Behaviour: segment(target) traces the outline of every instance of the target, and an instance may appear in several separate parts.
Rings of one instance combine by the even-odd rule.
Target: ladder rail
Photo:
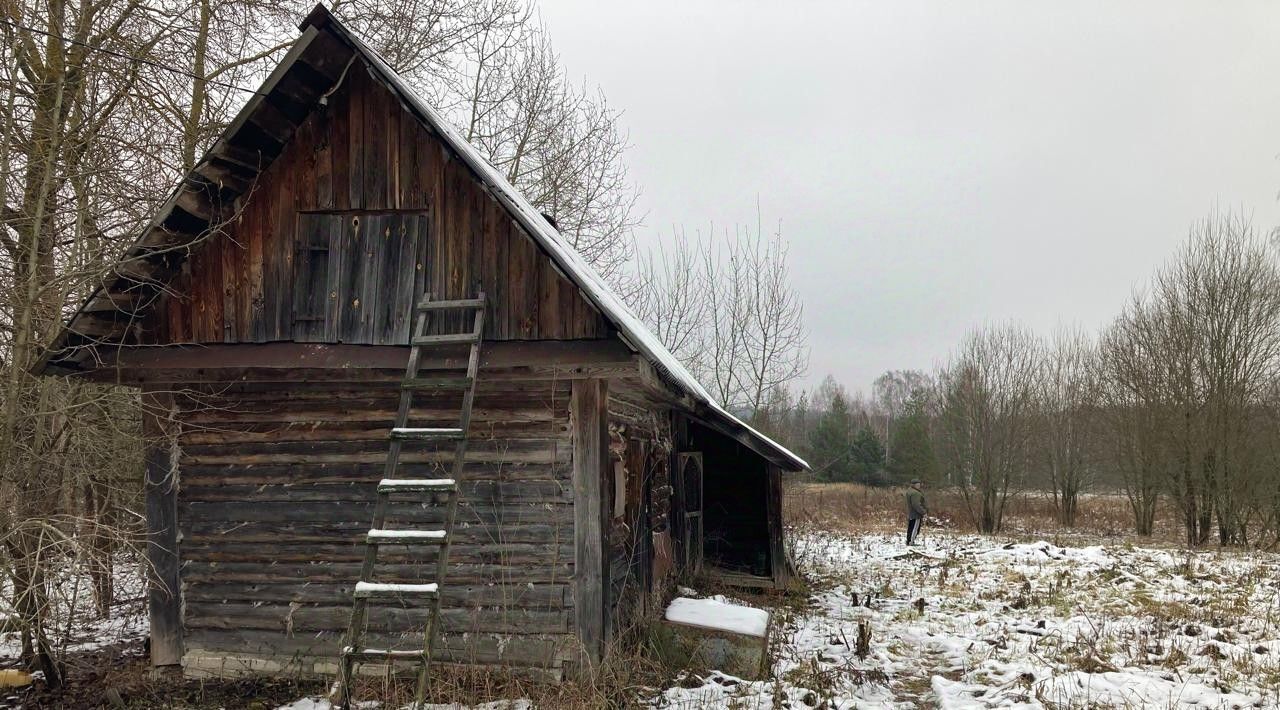
[[[451,477],[460,482],[467,452],[469,430],[474,402],[479,363],[479,345],[483,335],[485,308],[481,305],[474,313],[473,332],[476,339],[472,344],[469,356],[466,376],[470,381],[470,387],[464,392],[459,426],[465,435],[455,443],[455,455]],[[442,594],[437,594],[432,601],[433,609],[429,616],[425,642],[425,658],[415,694],[419,706],[425,697],[430,662],[439,634],[439,623]],[[437,559],[437,582],[442,589],[445,580],[452,537],[451,532],[446,536]],[[456,520],[459,495],[454,496],[448,506],[445,529],[452,531]],[[486,299],[485,292],[479,291],[477,300],[484,305]]]
[[[410,338],[410,351],[390,439],[383,479],[378,488],[371,530],[367,538],[358,587],[361,592],[354,596],[349,628],[342,648],[335,692],[341,708],[350,709],[355,668],[359,663],[377,658],[389,661],[411,660],[419,665],[414,707],[421,707],[425,699],[432,656],[440,634],[442,593],[461,492],[460,477],[465,465],[485,321],[486,295],[480,290],[475,298],[433,301],[429,292],[416,304],[414,331]],[[402,534],[403,544],[410,541],[438,546],[435,583],[426,585],[399,585],[373,582],[380,546],[379,539],[391,539],[396,531],[385,529],[391,494],[404,491],[428,492],[438,504],[441,493],[447,496],[443,535]],[[369,601],[383,594],[409,588],[430,592],[429,612],[421,651],[413,652],[363,648],[361,643],[367,622]],[[402,447],[406,441],[437,441],[454,439],[454,456],[450,479],[416,481],[404,486],[395,486]],[[454,429],[412,429],[407,426],[416,392],[438,392],[442,389],[462,390],[458,427]],[[434,345],[443,347],[468,343],[470,348],[465,378],[453,378],[455,385],[444,388],[420,386],[421,348]],[[431,314],[461,309],[474,310],[472,331],[451,335],[427,336]]]

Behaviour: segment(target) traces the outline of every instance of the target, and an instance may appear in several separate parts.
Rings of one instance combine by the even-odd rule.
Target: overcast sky
[[[1072,2],[764,2],[540,0],[542,18],[571,74],[601,87],[631,133],[630,169],[643,190],[641,240],[670,237],[674,226],[754,224],[757,196],[767,222],[782,221],[813,347],[808,385],[830,372],[849,387],[865,389],[885,369],[931,368],[977,323],[1018,319],[1045,333],[1064,321],[1096,329],[1185,237],[1191,223],[1218,205],[1247,212],[1264,231],[1280,222],[1280,3]]]

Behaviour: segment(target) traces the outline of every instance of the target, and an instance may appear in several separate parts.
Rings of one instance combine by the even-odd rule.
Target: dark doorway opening
[[[703,475],[703,558],[706,571],[712,573],[721,571],[769,578],[772,566],[768,518],[768,482],[766,461],[757,454],[726,435],[691,420],[688,431],[688,449],[702,453]]]

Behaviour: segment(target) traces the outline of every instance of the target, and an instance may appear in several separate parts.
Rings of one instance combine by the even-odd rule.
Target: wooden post
[[[607,604],[606,591],[608,586],[604,536],[605,532],[602,481],[608,470],[609,442],[607,415],[608,387],[605,379],[584,379],[573,381],[570,406],[573,432],[573,472],[575,540],[574,602],[578,634],[588,663],[595,666],[602,658],[606,641],[605,621]]]
[[[781,470],[778,466],[770,464],[765,468],[766,486],[767,533],[769,537],[769,553],[773,583],[778,588],[785,588],[790,581],[791,572],[785,550],[783,510],[784,496]]]
[[[181,594],[179,575],[177,503],[178,486],[177,447],[172,424],[173,395],[154,391],[143,391],[143,419],[146,514],[148,539],[147,554],[150,569],[148,596],[150,627],[150,652],[153,667],[181,665],[183,653]]]

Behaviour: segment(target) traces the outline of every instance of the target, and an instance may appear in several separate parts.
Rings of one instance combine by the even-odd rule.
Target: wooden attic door
[[[406,344],[409,340],[413,303],[424,290],[428,236],[428,216],[423,212],[349,213],[302,212],[297,215],[293,261],[292,337],[295,341],[368,344]]]
[[[683,522],[681,529],[686,568],[689,573],[696,574],[701,572],[703,561],[704,540],[703,519],[703,460],[701,452],[684,452],[679,454],[677,470],[676,490],[680,496],[679,505]]]

